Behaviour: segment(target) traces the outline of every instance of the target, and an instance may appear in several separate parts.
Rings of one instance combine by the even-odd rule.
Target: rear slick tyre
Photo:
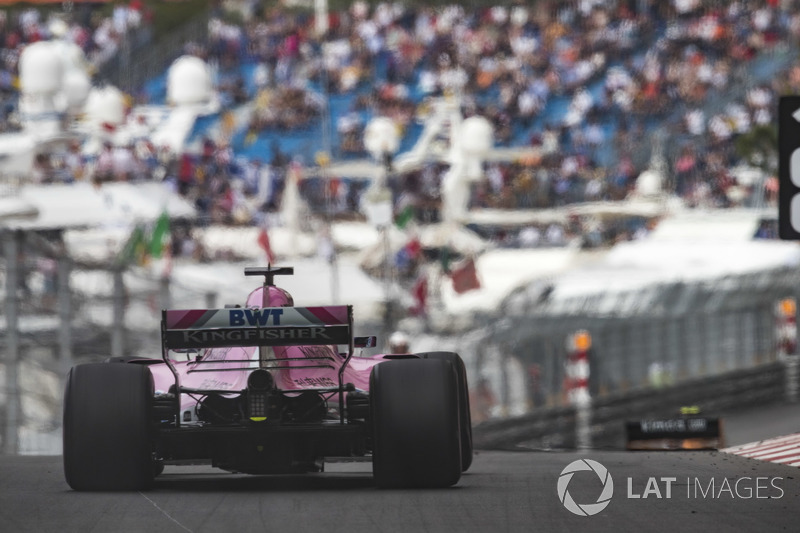
[[[458,403],[457,372],[455,366],[449,361],[438,359],[406,359],[381,363],[373,368],[370,381],[371,417],[373,432],[373,474],[377,486],[381,488],[414,487],[448,487],[457,483],[461,475],[461,458]]]
[[[473,456],[473,442],[469,393],[466,369],[463,361],[459,355],[454,352],[437,351],[435,352],[427,352],[416,354],[418,357],[426,359],[442,359],[450,361],[455,365],[457,372],[457,382],[459,401],[459,421],[461,440],[461,466],[462,472],[466,472],[472,464]]]
[[[152,485],[154,474],[152,451],[151,409],[153,394],[153,379],[149,369],[142,365],[97,363],[74,366],[68,376],[65,393],[63,423],[63,457],[65,478],[70,487],[77,491],[144,490]]]

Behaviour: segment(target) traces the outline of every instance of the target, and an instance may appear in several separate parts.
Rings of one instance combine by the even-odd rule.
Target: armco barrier
[[[758,405],[784,400],[786,391],[786,364],[777,362],[743,370],[732,371],[715,377],[689,380],[672,387],[641,389],[624,393],[611,394],[592,399],[591,424],[592,447],[622,449],[625,445],[624,421],[642,418],[676,416],[683,405],[698,405],[704,414],[712,416],[737,407]],[[511,449],[519,447],[538,449],[576,448],[575,408],[564,406],[537,410],[522,416],[484,422],[473,427],[474,446],[478,449]]]

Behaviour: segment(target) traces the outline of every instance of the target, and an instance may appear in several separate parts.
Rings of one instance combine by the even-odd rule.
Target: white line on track
[[[176,524],[184,530],[190,533],[193,533],[191,529],[188,528],[181,523],[164,510],[157,505],[154,501],[149,498],[143,493],[139,491],[139,494],[149,502],[164,515],[170,520]]]

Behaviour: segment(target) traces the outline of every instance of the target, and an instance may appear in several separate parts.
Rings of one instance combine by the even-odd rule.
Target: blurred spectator
[[[69,150],[64,159],[64,165],[69,177],[68,181],[80,181],[84,179],[86,170],[86,159],[81,152],[81,144],[77,141],[73,141],[70,145]]]

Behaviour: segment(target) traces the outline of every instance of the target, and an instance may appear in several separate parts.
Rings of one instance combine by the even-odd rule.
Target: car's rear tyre
[[[149,369],[141,365],[94,363],[73,367],[68,376],[65,393],[63,423],[63,458],[66,481],[73,490],[86,491],[109,490],[142,490],[150,487],[154,477],[151,412],[153,395],[153,379]]]
[[[373,474],[377,486],[382,488],[401,487],[448,487],[458,482],[461,474],[461,461],[457,372],[452,362],[440,359],[406,359],[381,363],[373,368],[370,380],[370,403],[373,434]]]
[[[419,357],[427,359],[443,359],[451,362],[455,365],[457,372],[457,382],[459,401],[459,421],[461,440],[461,467],[463,472],[467,471],[472,464],[473,456],[473,441],[469,395],[469,391],[465,364],[462,359],[457,353],[453,352],[435,351],[437,352],[426,352],[417,354]]]

